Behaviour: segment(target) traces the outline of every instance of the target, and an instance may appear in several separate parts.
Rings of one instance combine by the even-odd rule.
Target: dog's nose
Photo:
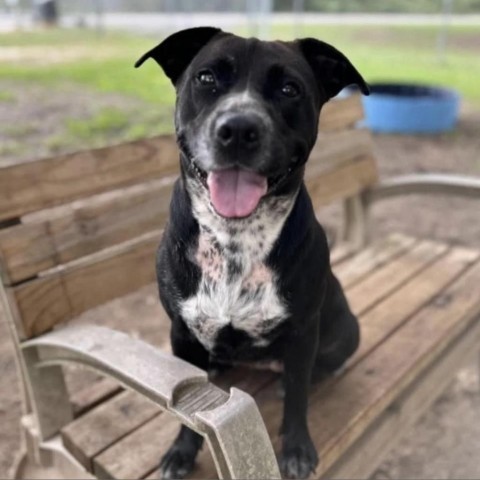
[[[260,144],[261,130],[261,123],[260,119],[253,115],[237,114],[233,114],[219,120],[216,127],[216,140],[221,148],[231,150],[254,150],[258,148]]]

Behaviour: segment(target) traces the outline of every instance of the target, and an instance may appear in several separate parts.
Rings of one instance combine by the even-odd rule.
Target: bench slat
[[[77,208],[65,208],[63,212],[40,222],[35,221],[14,226],[0,232],[0,249],[4,265],[4,283],[10,284],[27,279],[43,271],[97,252],[140,236],[163,227],[168,215],[173,179],[169,181],[162,180],[150,184],[141,189],[137,187],[128,191],[117,191],[115,195],[97,200],[93,198]]]
[[[29,278],[47,269],[72,261],[137,237],[153,230],[162,229],[167,219],[174,176],[97,196],[47,211],[38,212],[35,217],[0,232],[0,253],[2,258],[4,283],[10,285]],[[320,139],[314,150],[307,172],[308,177],[328,175],[328,181],[337,181],[342,188],[330,192],[322,202],[326,203],[358,191],[359,184],[354,173],[349,178],[347,164],[355,160],[360,156],[366,156],[372,151],[370,133],[365,130],[338,131]],[[345,167],[335,176],[335,171],[341,166]],[[361,181],[360,186],[370,182]],[[354,183],[349,189],[348,182]],[[367,172],[374,168],[371,164]]]
[[[404,364],[390,366],[389,354],[395,359],[400,356],[390,347],[393,340],[424,318],[444,326],[444,320],[436,320],[438,311],[448,310],[443,314],[456,329],[460,320],[460,310],[470,312],[474,305],[478,306],[480,299],[474,293],[480,274],[480,264],[471,265],[479,259],[478,253],[456,248],[444,254],[445,247],[429,242],[410,243],[410,248],[396,256],[390,264],[378,265],[378,259],[385,255],[385,248],[388,242],[377,243],[378,255],[370,254],[371,270],[365,273],[365,263],[357,263],[363,271],[368,292],[371,288],[371,304],[377,304],[361,317],[363,340],[362,347],[342,377],[331,379],[312,388],[309,422],[313,422],[312,433],[323,457],[318,474],[324,472],[358,437],[374,417],[382,414],[383,403],[370,412],[358,414],[358,409],[372,408],[365,397],[365,392],[370,393],[371,381],[364,389],[365,377],[377,377],[375,367],[387,368],[388,372],[376,380],[383,395],[390,395],[389,389],[401,388],[392,380],[391,371],[415,369],[417,360],[408,355],[402,357]],[[93,458],[94,472],[102,478],[138,478],[156,475],[160,456],[168,448],[178,429],[178,423],[175,419],[162,416],[148,422]],[[230,381],[253,394],[258,391],[256,398],[272,437],[276,437],[283,407],[272,374],[263,374],[256,371],[236,369],[224,375],[224,387]],[[391,264],[396,265],[395,271],[401,272],[401,258],[412,273],[418,268],[418,273],[407,281],[403,278],[393,276],[389,282],[402,286],[378,303],[386,292],[375,293],[374,281],[383,282]],[[198,459],[198,467],[190,478],[213,478],[216,474],[208,449],[204,448]],[[363,295],[360,283],[347,289],[347,295],[354,305]],[[405,341],[407,347],[416,351],[414,344],[418,337],[410,334]],[[429,352],[438,347],[438,343],[429,336]],[[429,249],[434,260],[422,260],[423,255],[429,255]],[[350,384],[363,389],[355,392],[350,391]],[[398,236],[399,244],[405,246],[405,237]],[[413,295],[415,300],[406,303],[404,299]],[[378,351],[382,351],[381,361],[376,360]],[[339,427],[342,418],[346,418],[346,423]],[[337,413],[341,410],[347,412],[347,416]],[[327,427],[328,433],[321,433]]]
[[[378,178],[376,166],[373,157],[360,157],[349,163],[329,172],[326,172],[322,175],[317,175],[313,168],[307,169],[306,176],[306,184],[311,196],[313,204],[315,208],[329,204],[336,200],[344,199],[360,193],[367,187],[376,183]]]
[[[178,432],[180,422],[173,416],[167,413],[163,413],[145,424],[123,439],[93,459],[93,472],[100,479],[138,479],[147,475],[158,466],[162,453],[167,450]]]
[[[105,449],[113,443],[161,413],[160,407],[138,393],[127,391],[121,393],[110,400],[100,405],[62,429],[61,434],[64,444],[68,449],[87,470],[92,471],[91,458]]]
[[[118,252],[106,252],[104,258],[96,258],[85,264],[75,265],[11,288],[9,292],[16,301],[22,324],[24,338],[30,338],[45,332],[62,322],[72,318],[93,307],[133,291],[155,280],[155,252],[160,240],[160,232],[154,233],[132,244],[122,245]]]
[[[480,302],[477,286],[480,282],[480,266],[478,253],[455,248],[405,285],[401,295],[402,300],[418,288],[422,292],[411,305],[394,297],[393,303],[388,297],[379,304],[383,311],[384,325],[371,324],[369,312],[361,318],[363,338],[370,346],[369,353],[356,355],[343,375],[313,386],[310,396],[309,426],[321,458],[315,477],[321,476],[344,453],[378,416],[382,415],[388,405],[415,377],[465,326],[474,313],[480,310]],[[280,444],[278,434],[283,405],[274,385],[269,385],[255,396],[270,434],[278,451]],[[203,452],[199,456],[200,465],[190,478],[216,478],[214,466]],[[377,336],[379,328],[383,328],[382,338],[376,342],[376,348],[371,348],[375,340],[370,340],[370,335]]]
[[[335,266],[334,270],[337,277],[345,289],[360,281],[373,270],[383,265],[402,254],[414,245],[418,241],[412,237],[405,236],[400,234],[392,234],[368,246],[356,255],[341,263]]]
[[[374,305],[373,298],[377,302],[394,292],[401,286],[424,269],[430,264],[443,255],[447,250],[447,245],[425,240],[420,242],[411,249],[383,266],[375,271],[361,282],[348,289],[348,297],[351,308],[359,315],[363,314],[366,310]]]
[[[320,124],[320,131],[331,131],[340,130],[354,126],[359,121],[363,119],[364,115],[361,97],[360,95],[352,95],[344,98],[337,98],[324,105],[321,112],[319,126]]]
[[[404,285],[396,290],[382,302],[366,312],[362,319],[362,329],[365,336],[356,354],[359,358],[367,354],[372,350],[397,328],[410,316],[414,314],[442,290],[462,274],[478,257],[478,252],[456,248],[430,265]]]
[[[102,478],[142,478],[157,468],[161,457],[169,447],[178,431],[180,425],[177,419],[167,413],[151,421],[95,457],[93,461],[95,474]],[[233,385],[253,395],[267,384],[271,383],[274,376],[269,372],[262,372],[238,368],[225,374],[223,379],[229,379],[228,384]],[[200,455],[199,461],[215,470],[213,460],[206,445]],[[200,473],[196,471],[196,478],[205,478]],[[215,383],[222,385],[223,381],[220,377]]]
[[[310,416],[310,427],[322,460],[316,475],[321,475],[362,433],[369,424],[412,382],[422,369],[426,368],[468,324],[480,306],[477,287],[480,282],[480,264],[447,288],[437,299],[421,310],[397,332],[386,340],[380,347],[349,371],[333,386],[318,392],[316,398],[312,398],[312,408],[322,414]]]
[[[177,173],[178,153],[175,139],[171,134],[153,138],[47,158],[2,168],[0,178],[0,221],[18,218],[28,213],[66,203],[80,198]],[[360,96],[353,96],[348,98],[332,101],[324,107],[321,117],[321,131],[332,131],[352,127],[363,115]]]
[[[359,157],[372,155],[373,149],[373,142],[371,134],[367,129],[354,129],[335,132],[329,132],[326,134],[319,133],[316,143],[310,155],[307,165],[307,170],[315,170],[318,174],[333,170],[354,159]]]
[[[69,202],[79,198],[173,174],[177,169],[175,160],[178,156],[176,142],[172,136],[162,136],[133,142],[24,163],[1,169],[0,180],[0,221],[19,217],[27,213]]]
[[[70,397],[70,399],[75,417],[78,417],[122,391],[122,387],[114,380],[108,377],[104,377],[74,393]]]
[[[449,337],[450,344],[447,349],[438,356],[429,368],[418,374],[410,387],[393,401],[376,421],[374,425],[366,430],[355,444],[350,448],[335,462],[335,466],[322,476],[326,479],[340,479],[369,478],[390,450],[402,436],[406,432],[416,423],[429,407],[448,386],[452,380],[452,373],[457,371],[472,357],[478,353],[478,346],[480,342],[480,324],[477,320],[476,324],[460,335],[458,340]]]
[[[461,273],[469,269],[479,256],[477,252],[460,249],[454,249],[427,268],[360,318],[362,333],[362,339],[359,350],[350,362],[345,375],[312,386],[310,396],[310,412],[314,411],[319,413],[309,415],[309,425],[316,424],[312,434],[321,455],[325,444],[331,438],[339,442],[343,449],[347,449],[353,439],[337,438],[341,431],[337,423],[350,418],[353,423],[357,414],[355,410],[365,397],[364,391],[337,392],[334,396],[329,393],[337,383],[344,385],[344,379],[353,371],[365,372],[359,367],[376,355],[378,348],[382,351],[391,338],[395,338],[406,323],[411,323],[409,320],[437,296],[442,295],[442,291],[457,280],[462,281]],[[281,418],[281,403],[269,389],[265,389],[255,397],[271,437],[276,438]],[[339,415],[340,407],[335,411],[335,401],[345,403],[344,412]],[[329,467],[332,460],[325,459],[321,471]],[[403,359],[413,368],[415,361],[410,362],[410,357],[406,354]],[[384,367],[389,368],[388,357],[382,360]],[[325,406],[325,395],[331,403]],[[337,449],[334,456],[339,456],[341,452]],[[478,276],[478,263],[474,273]],[[347,298],[349,298],[349,293],[347,288]],[[466,294],[470,298],[471,292]]]

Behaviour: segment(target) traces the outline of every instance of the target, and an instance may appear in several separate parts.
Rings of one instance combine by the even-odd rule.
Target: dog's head
[[[137,67],[150,57],[157,61],[174,84],[177,92],[176,129],[181,152],[183,173],[204,186],[209,192],[212,205],[219,214],[228,218],[240,218],[249,216],[265,196],[288,194],[297,190],[303,178],[304,165],[317,138],[318,118],[322,105],[348,85],[356,84],[364,94],[368,94],[368,86],[358,72],[343,54],[326,43],[310,38],[287,42],[266,42],[253,38],[245,39],[208,26],[181,31],[172,35],[139,59]]]

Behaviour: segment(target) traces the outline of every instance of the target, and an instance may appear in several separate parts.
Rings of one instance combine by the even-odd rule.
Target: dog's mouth
[[[249,216],[254,212],[261,200],[268,190],[268,178],[257,173],[238,168],[236,167],[205,172],[193,161],[192,166],[195,175],[207,189],[209,193],[211,203],[217,213],[226,218],[244,218]]]
[[[263,197],[273,190],[284,180],[289,176],[294,168],[289,168],[286,173],[270,177],[264,176],[258,173],[236,167],[224,169],[214,170],[207,172],[202,169],[191,159],[191,164],[193,172],[203,186],[208,190],[211,203],[218,214],[228,219],[239,218],[244,218],[249,216],[255,211]]]

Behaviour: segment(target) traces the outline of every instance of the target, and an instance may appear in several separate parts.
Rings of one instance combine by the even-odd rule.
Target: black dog
[[[147,53],[136,63],[137,67],[150,57],[157,61],[176,87],[177,101],[175,120],[180,152],[181,176],[176,183],[171,204],[170,219],[158,252],[157,271],[161,302],[172,320],[171,342],[174,354],[206,370],[214,363],[273,362],[283,370],[285,397],[283,424],[283,448],[280,459],[281,471],[288,477],[307,477],[317,466],[318,457],[307,428],[307,393],[312,376],[336,371],[356,349],[359,341],[358,324],[330,267],[328,248],[324,231],[317,221],[303,181],[305,164],[317,137],[319,113],[323,104],[349,84],[357,84],[364,94],[368,94],[367,84],[346,57],[330,45],[311,38],[288,42],[269,42],[242,38],[207,26],[178,32]],[[160,464],[165,478],[181,478],[192,469],[203,438],[184,426]]]

